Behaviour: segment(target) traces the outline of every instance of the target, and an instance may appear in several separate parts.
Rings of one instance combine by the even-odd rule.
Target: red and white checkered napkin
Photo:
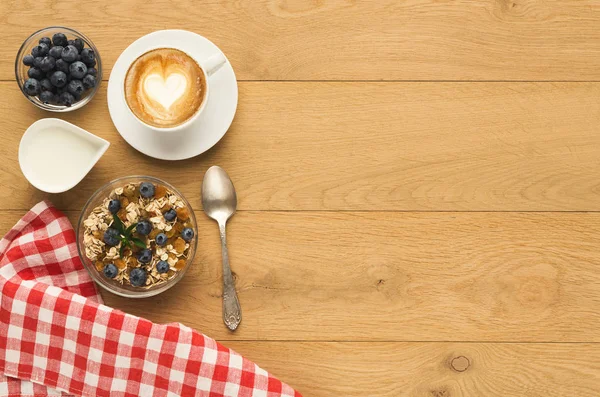
[[[180,324],[161,325],[103,306],[93,283],[78,258],[75,233],[67,218],[47,202],[41,202],[25,215],[0,243],[0,374],[0,396],[43,397],[61,395],[61,391],[79,396],[143,397],[208,396],[301,396],[297,392],[251,362],[206,336]]]

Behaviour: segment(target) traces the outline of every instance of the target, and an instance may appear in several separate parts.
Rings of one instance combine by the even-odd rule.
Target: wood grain
[[[190,272],[175,288],[151,299],[129,300],[103,292],[106,304],[157,322],[183,322],[225,343],[308,396],[469,397],[595,397],[600,395],[600,290],[598,240],[600,229],[600,133],[600,6],[597,0],[382,0],[378,1],[334,0],[179,1],[147,0],[77,2],[69,0],[4,0],[0,2],[0,120],[0,187],[0,234],[9,229],[36,201],[50,198],[75,223],[85,200],[101,185],[122,175],[145,174],[161,177],[179,187],[198,212],[200,248]],[[140,154],[126,144],[111,122],[106,103],[106,81],[119,54],[135,39],[152,31],[172,28],[196,31],[216,43],[230,59],[239,80],[239,109],[230,131],[216,147],[197,158],[179,162],[158,161]],[[99,46],[104,66],[104,84],[88,107],[66,115],[47,114],[30,105],[14,83],[13,60],[22,41],[36,29],[57,24],[81,30]],[[108,152],[79,186],[61,195],[47,195],[30,186],[19,171],[17,152],[22,132],[36,119],[55,116],[70,121],[112,142]],[[227,332],[221,321],[221,259],[216,225],[201,213],[200,184],[205,170],[216,163],[228,170],[238,189],[240,210],[228,226],[230,256],[245,317],[237,333]]]
[[[221,321],[221,300],[220,249],[216,224],[198,212],[200,247],[192,268],[175,288],[149,300],[134,300],[103,293],[107,305],[162,323],[179,321],[221,340],[458,341],[567,342],[600,342],[597,330],[600,325],[600,281],[598,277],[597,237],[600,232],[600,213],[412,213],[258,212],[249,211],[236,214],[229,225],[228,236],[231,261],[245,318],[235,335],[227,331]],[[21,215],[15,211],[1,211],[0,229],[7,230]],[[74,223],[79,213],[69,212]]]
[[[244,210],[350,210],[541,211],[600,211],[599,159],[600,137],[597,131],[600,120],[600,83],[270,83],[242,82],[240,86],[239,109],[230,131],[215,148],[196,158],[180,162],[158,161],[142,155],[126,144],[114,128],[107,110],[105,85],[89,106],[63,118],[109,140],[113,146],[81,184],[68,193],[51,197],[61,209],[80,209],[88,197],[100,186],[116,177],[135,174],[148,174],[164,178],[182,190],[195,207],[200,207],[200,185],[204,172],[210,165],[219,164],[229,172],[238,190],[240,208]],[[4,165],[0,178],[0,209],[27,209],[46,195],[31,187],[20,173],[17,159],[18,145],[22,133],[35,119],[51,116],[32,106],[18,91],[17,84],[6,82],[0,85],[0,135],[4,138],[0,150]]]
[[[226,342],[228,346],[260,363],[265,368],[288,382],[307,397],[345,396],[418,397],[470,397],[474,396],[497,397],[562,397],[566,396],[595,397],[600,394],[600,344],[524,344],[398,343],[385,342],[377,343]],[[462,359],[468,360],[468,367],[460,373],[452,365]]]
[[[316,0],[206,1],[201,3],[161,0],[132,0],[126,1],[96,0],[91,8],[89,3],[60,0],[3,0],[0,4],[3,44],[0,48],[0,79],[11,81],[14,77],[12,62],[21,43],[33,32],[45,26],[62,25],[80,30],[90,37],[99,48],[105,64],[106,77],[119,54],[135,39],[156,30],[170,28],[193,30],[211,39],[228,55],[239,78],[247,80],[600,80],[600,7],[595,0],[471,0],[449,1],[427,0],[396,1]]]

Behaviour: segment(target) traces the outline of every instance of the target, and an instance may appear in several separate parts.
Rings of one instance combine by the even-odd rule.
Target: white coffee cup
[[[160,132],[170,133],[184,130],[196,120],[203,112],[209,99],[210,89],[210,77],[220,69],[227,61],[223,53],[219,52],[203,60],[198,59],[182,49],[175,46],[168,47],[166,46],[159,46],[159,47],[147,49],[142,55],[157,49],[164,48],[170,48],[184,52],[186,54],[192,59],[197,62],[204,76],[204,79],[206,83],[203,98],[201,104],[192,117],[180,124],[172,127],[159,127],[148,124],[143,121],[135,115],[127,104],[127,108],[136,121],[148,128]],[[123,99],[125,103],[127,103],[125,90],[123,90]]]

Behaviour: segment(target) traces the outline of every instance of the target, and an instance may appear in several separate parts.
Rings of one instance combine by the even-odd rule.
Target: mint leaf
[[[122,243],[119,252],[120,257],[122,257],[125,248],[129,248],[131,247],[130,242],[125,239],[121,239]]]
[[[130,239],[131,242],[138,247],[142,248],[146,248],[146,244],[141,240],[138,238],[133,237],[133,238]]]
[[[125,229],[124,225],[120,219],[115,213],[113,216],[113,223],[111,226],[120,232],[120,234],[124,235],[125,233]]]
[[[134,223],[131,225],[125,230],[124,235],[127,239],[129,239],[131,238],[131,234],[133,230],[137,225],[137,223]]]

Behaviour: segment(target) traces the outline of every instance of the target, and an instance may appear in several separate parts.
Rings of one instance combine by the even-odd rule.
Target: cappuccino
[[[140,56],[130,65],[125,78],[124,91],[127,104],[135,116],[144,123],[157,128],[171,128],[182,124],[193,117],[201,107],[206,96],[206,80],[204,71],[194,59],[184,52],[173,48],[158,48],[150,51]]]

